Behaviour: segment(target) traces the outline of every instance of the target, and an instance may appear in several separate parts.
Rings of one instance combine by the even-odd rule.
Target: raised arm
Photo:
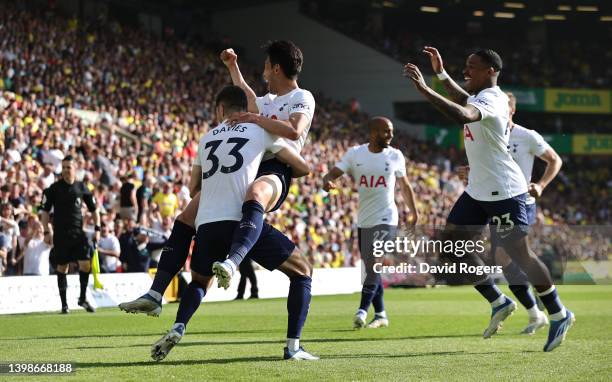
[[[450,101],[427,86],[423,77],[418,67],[413,64],[409,63],[404,66],[404,75],[412,80],[417,89],[429,102],[441,112],[451,119],[461,124],[464,124],[478,121],[482,119],[480,111],[475,107],[469,104],[464,106],[458,103]]]
[[[220,57],[225,66],[227,67],[234,85],[238,86],[244,90],[247,96],[248,104],[248,111],[254,113],[259,113],[258,108],[256,102],[257,97],[255,93],[252,89],[246,82],[243,77],[240,71],[237,61],[237,55],[232,48],[222,50]]]
[[[443,63],[441,56],[437,49],[433,47],[425,46],[422,52],[429,56],[433,70],[441,81],[451,100],[456,103],[462,105],[466,105],[469,94],[456,83],[444,70]]]

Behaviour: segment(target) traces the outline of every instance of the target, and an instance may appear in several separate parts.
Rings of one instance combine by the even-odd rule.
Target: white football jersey
[[[405,158],[399,150],[391,147],[385,148],[380,154],[369,151],[368,143],[350,148],[336,165],[342,171],[353,176],[357,186],[359,197],[358,228],[367,228],[382,224],[396,226],[398,225],[398,212],[395,202],[395,185],[397,177],[402,177],[406,175]]]
[[[198,154],[194,161],[194,165],[202,166],[202,182],[199,207],[195,222],[197,227],[206,223],[227,220],[239,221],[242,216],[241,209],[247,189],[255,179],[264,151],[276,153],[286,146],[280,139],[268,133],[258,125],[250,123],[239,124],[235,126],[228,126],[225,121],[201,138],[198,147]]]
[[[256,98],[256,103],[260,114],[268,118],[285,121],[289,120],[290,115],[296,113],[301,113],[306,115],[308,119],[308,125],[301,136],[295,141],[284,138],[279,138],[284,140],[287,145],[300,153],[305,143],[311,125],[315,110],[315,100],[311,93],[307,90],[297,88],[282,96],[277,96],[269,93],[262,97]],[[264,160],[271,159],[274,155],[268,152],[264,156]]]
[[[550,148],[549,145],[539,133],[516,124],[512,127],[509,140],[509,148],[511,156],[518,164],[522,172],[527,183],[531,182],[534,160],[536,156],[540,156]],[[532,204],[536,202],[535,197],[528,196],[525,204]]]
[[[527,192],[527,184],[519,166],[512,158],[508,149],[509,135],[508,118],[509,114],[508,97],[501,91],[499,86],[482,90],[477,95],[468,97],[467,103],[477,108],[480,112],[482,117],[480,121],[469,123],[464,126],[464,143],[470,169],[466,191],[472,198],[482,201],[497,201],[511,198]]]

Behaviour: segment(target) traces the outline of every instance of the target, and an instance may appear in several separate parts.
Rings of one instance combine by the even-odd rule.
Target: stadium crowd
[[[34,15],[2,3],[0,25],[0,275],[49,274],[49,246],[44,242],[38,213],[43,190],[59,178],[62,157],[69,154],[77,158],[77,179],[83,180],[95,196],[102,215],[102,238],[98,245],[103,271],[145,271],[152,266],[177,214],[189,201],[187,183],[199,138],[213,123],[211,113],[215,92],[230,80],[218,56],[218,50],[169,38],[160,40],[112,22],[88,24],[47,13]],[[350,104],[340,103],[315,94],[318,104],[309,142],[302,153],[314,170],[314,175],[294,183],[282,210],[269,216],[269,221],[291,236],[317,267],[337,267],[355,264],[359,258],[356,237],[357,194],[347,178],[342,187],[328,195],[319,189],[320,178],[350,146],[365,141],[364,125],[369,117]],[[409,159],[408,170],[416,192],[421,224],[441,226],[463,186],[452,167],[463,162],[463,154],[454,148],[444,149],[431,143],[418,141],[398,132],[392,145],[401,149]],[[568,160],[558,180],[549,186],[542,203],[548,224],[564,222],[579,224],[610,223],[609,187],[609,167],[589,167]],[[248,63],[241,62],[248,81],[263,92],[258,69],[244,70]],[[85,220],[85,230],[93,231],[93,221]],[[403,211],[399,221],[405,221]]]

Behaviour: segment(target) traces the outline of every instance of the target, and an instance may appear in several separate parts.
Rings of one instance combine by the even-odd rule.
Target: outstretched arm
[[[435,107],[449,118],[459,123],[464,124],[479,121],[482,117],[480,111],[475,107],[468,104],[464,106],[449,100],[439,94],[432,89],[428,87],[418,67],[410,63],[407,63],[404,68],[404,75],[410,78],[419,92]]]
[[[456,103],[465,106],[468,98],[469,94],[456,83],[444,70],[443,63],[441,56],[437,49],[433,47],[425,46],[423,52],[429,56],[432,66],[433,71],[438,75],[444,77],[441,81],[451,100]]]
[[[258,108],[256,104],[256,100],[257,96],[250,86],[245,81],[240,71],[237,61],[237,55],[232,48],[222,50],[220,57],[225,66],[228,68],[233,84],[243,89],[247,95],[248,105],[248,111],[254,113],[259,113]]]

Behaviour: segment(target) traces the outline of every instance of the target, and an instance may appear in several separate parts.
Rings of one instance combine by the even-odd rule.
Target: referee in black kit
[[[93,214],[95,227],[94,242],[98,243],[100,236],[100,216],[93,195],[84,183],[75,180],[75,162],[73,156],[69,155],[62,160],[62,177],[43,192],[41,221],[43,225],[45,238],[54,243],[50,256],[50,263],[56,268],[58,286],[62,307],[62,314],[70,313],[66,301],[67,279],[66,275],[69,269],[69,263],[77,261],[79,266],[80,294],[78,305],[82,307],[89,312],[96,312],[86,299],[86,294],[91,266],[91,249],[83,229],[83,219],[81,208],[84,202],[88,209]],[[49,225],[49,213],[53,207],[53,231]]]

